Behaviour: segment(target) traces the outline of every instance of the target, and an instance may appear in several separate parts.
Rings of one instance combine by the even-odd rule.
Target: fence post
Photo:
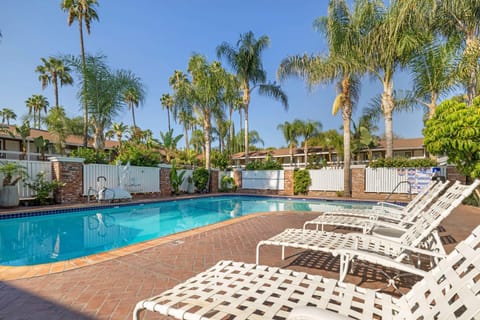
[[[284,169],[284,191],[285,195],[294,195],[294,169],[292,168],[286,168],[288,169]]]
[[[84,158],[56,157],[48,158],[50,159],[52,166],[52,177],[60,182],[66,183],[64,187],[58,189],[54,194],[55,202],[62,204],[78,203],[82,201],[83,187],[83,166]]]
[[[210,193],[217,193],[219,188],[219,170],[213,169],[211,169],[210,172],[210,185],[209,187]]]
[[[160,192],[161,196],[171,196],[171,192],[170,176],[171,168],[169,165],[168,167],[164,166],[160,166]]]
[[[352,197],[357,198],[362,198],[365,194],[365,170],[366,166],[364,165],[352,165],[351,167],[352,189]]]

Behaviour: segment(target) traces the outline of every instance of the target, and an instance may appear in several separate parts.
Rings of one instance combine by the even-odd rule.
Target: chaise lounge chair
[[[364,210],[360,216],[358,213],[340,212],[332,212],[326,213],[312,220],[305,222],[303,228],[306,229],[310,225],[314,225],[316,230],[324,231],[324,226],[327,225],[338,227],[360,228],[365,233],[371,233],[374,228],[379,226],[400,230],[404,230],[410,226],[415,220],[439,195],[443,191],[447,188],[449,182],[439,182],[430,189],[429,197],[425,196],[415,202],[416,206],[409,209],[408,205],[403,211],[392,214],[392,212],[379,212],[378,210],[370,211]],[[444,199],[453,201],[459,195],[457,186],[461,183],[457,181],[446,191],[447,195]]]
[[[347,274],[351,261],[358,260],[371,261],[374,257],[376,262],[390,267],[392,263],[398,267],[398,262],[406,262],[413,264],[411,256],[418,254],[428,256],[433,264],[444,257],[444,250],[436,230],[439,225],[466,197],[470,195],[480,183],[478,178],[472,185],[455,185],[456,195],[455,200],[451,202],[450,193],[445,193],[426,210],[420,214],[416,221],[395,240],[387,239],[382,235],[384,231],[386,235],[391,236],[391,228],[377,230],[378,235],[371,235],[356,233],[345,234],[334,232],[324,232],[312,230],[294,229],[287,229],[281,233],[258,243],[256,251],[256,263],[259,264],[260,247],[267,245],[282,246],[282,259],[285,259],[285,248],[290,247],[318,251],[331,254],[335,256],[340,255],[340,281],[343,281]],[[419,269],[417,274],[421,275],[421,270]]]
[[[138,320],[141,311],[148,310],[181,319],[289,319],[293,320],[324,319],[345,319],[349,317],[357,319],[451,319],[468,320],[480,316],[480,226],[478,226],[467,239],[459,243],[453,251],[433,269],[426,273],[423,279],[416,283],[408,293],[399,298],[383,293],[315,275],[278,268],[230,261],[221,261],[209,269],[157,296],[138,302],[134,310],[133,319]]]

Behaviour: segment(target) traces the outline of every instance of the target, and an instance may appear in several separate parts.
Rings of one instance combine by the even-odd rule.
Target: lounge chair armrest
[[[303,306],[301,307],[297,307],[293,309],[287,320],[345,320],[350,318],[328,310],[318,309],[320,308]]]

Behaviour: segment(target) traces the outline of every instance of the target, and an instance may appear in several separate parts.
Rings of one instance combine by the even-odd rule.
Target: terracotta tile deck
[[[0,277],[5,280],[0,281],[0,319],[131,319],[134,306],[140,300],[161,292],[211,266],[221,259],[229,259],[254,263],[256,243],[260,240],[265,239],[289,227],[301,227],[305,222],[318,214],[312,213],[284,213],[259,214],[240,218],[215,225],[155,240],[108,253],[67,262],[34,267],[0,268]],[[316,253],[287,250],[287,260],[281,261],[279,248],[265,247],[261,252],[261,263],[285,267],[336,278],[338,269],[338,261],[330,256]],[[444,221],[440,234],[447,250],[451,250],[457,242],[465,238],[473,228],[480,224],[480,209],[466,206],[461,206]],[[348,281],[367,287],[378,287],[383,279],[379,273],[359,266],[355,274],[348,277]],[[164,319],[157,314],[143,312],[144,319]],[[404,282],[401,290],[406,290],[411,283]]]

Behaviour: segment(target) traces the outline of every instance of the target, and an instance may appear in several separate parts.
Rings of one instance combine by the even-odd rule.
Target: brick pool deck
[[[311,219],[319,214],[308,212],[301,213],[287,212],[279,213],[262,213],[243,217],[117,250],[104,254],[57,264],[45,265],[34,267],[0,267],[0,319],[131,319],[134,306],[138,301],[161,292],[215,264],[218,260],[227,259],[255,263],[255,246],[260,241],[276,234],[288,227],[301,227],[304,221]],[[338,261],[330,256],[318,253],[291,249],[287,251],[287,259],[282,261],[279,247],[264,247],[261,252],[261,263],[283,267],[334,278],[338,277]],[[440,235],[447,251],[451,251],[456,244],[467,236],[480,222],[480,209],[468,206],[460,206],[441,224]],[[355,269],[355,273],[348,276],[347,281],[366,287],[380,288],[384,283],[383,275],[373,269],[360,266]],[[165,319],[157,314],[144,312],[141,319]],[[407,291],[412,282],[407,279],[402,284],[401,291]]]

